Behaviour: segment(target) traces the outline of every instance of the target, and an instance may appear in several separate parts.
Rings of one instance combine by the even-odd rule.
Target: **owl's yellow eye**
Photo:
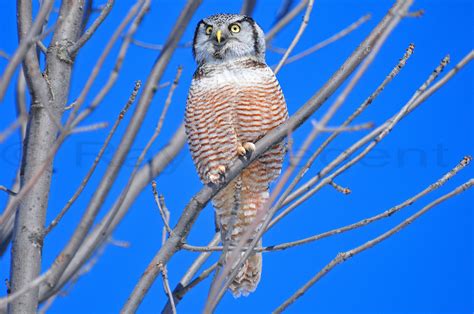
[[[209,35],[212,33],[213,27],[211,26],[207,26],[205,30],[205,32],[208,36]]]
[[[239,25],[237,24],[231,24],[229,28],[232,33],[236,33],[240,32],[241,29]]]

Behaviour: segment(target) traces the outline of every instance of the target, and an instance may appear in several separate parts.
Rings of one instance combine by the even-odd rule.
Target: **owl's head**
[[[195,32],[193,46],[193,54],[197,63],[201,65],[208,63],[220,63],[237,59],[247,58],[251,58],[260,62],[265,62],[265,40],[263,31],[252,18],[244,15],[232,14],[216,14],[208,17],[200,21],[197,26]]]

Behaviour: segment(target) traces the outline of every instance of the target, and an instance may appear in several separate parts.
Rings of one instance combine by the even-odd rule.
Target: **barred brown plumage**
[[[285,100],[277,79],[265,62],[265,47],[262,30],[251,18],[238,15],[216,15],[203,20],[198,24],[193,47],[198,65],[188,95],[185,117],[186,129],[191,154],[201,180],[205,183],[215,183],[222,179],[223,172],[239,155],[239,149],[250,146],[244,143],[254,143],[272,129],[284,122],[288,115]],[[214,197],[213,202],[216,212],[216,217],[224,247],[233,247],[251,224],[269,197],[269,184],[277,178],[280,173],[285,153],[284,143],[278,143],[252,163],[245,170]],[[230,287],[234,296],[246,295],[255,290],[261,276],[262,258],[260,253],[251,256],[240,270]],[[233,36],[228,30],[228,24],[240,23],[241,31]],[[217,30],[221,30],[223,43],[217,41],[213,36]],[[203,25],[213,25],[214,33],[206,34]]]

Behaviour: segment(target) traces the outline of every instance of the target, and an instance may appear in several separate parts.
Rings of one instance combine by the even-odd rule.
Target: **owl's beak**
[[[221,42],[222,34],[222,30],[217,30],[216,35],[217,42],[220,44]]]

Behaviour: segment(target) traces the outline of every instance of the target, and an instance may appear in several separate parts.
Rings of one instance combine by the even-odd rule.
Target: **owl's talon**
[[[216,167],[214,171],[212,171],[207,175],[209,182],[210,182],[214,184],[218,184],[224,181],[225,180],[223,180],[225,176],[226,168],[224,165],[220,165]]]
[[[217,167],[217,171],[221,176],[225,174],[226,170],[226,167],[224,165],[220,165]]]
[[[245,156],[247,152],[245,148],[243,147],[245,146],[239,145],[237,148],[237,152],[239,156]]]
[[[243,144],[243,148],[245,149],[247,153],[251,153],[255,151],[256,147],[252,142],[247,142]]]
[[[218,174],[209,174],[208,177],[209,181],[214,184],[218,184],[220,181],[221,176]]]
[[[250,142],[246,142],[237,147],[237,152],[239,156],[244,157],[247,155],[252,153],[256,148],[254,144]]]

